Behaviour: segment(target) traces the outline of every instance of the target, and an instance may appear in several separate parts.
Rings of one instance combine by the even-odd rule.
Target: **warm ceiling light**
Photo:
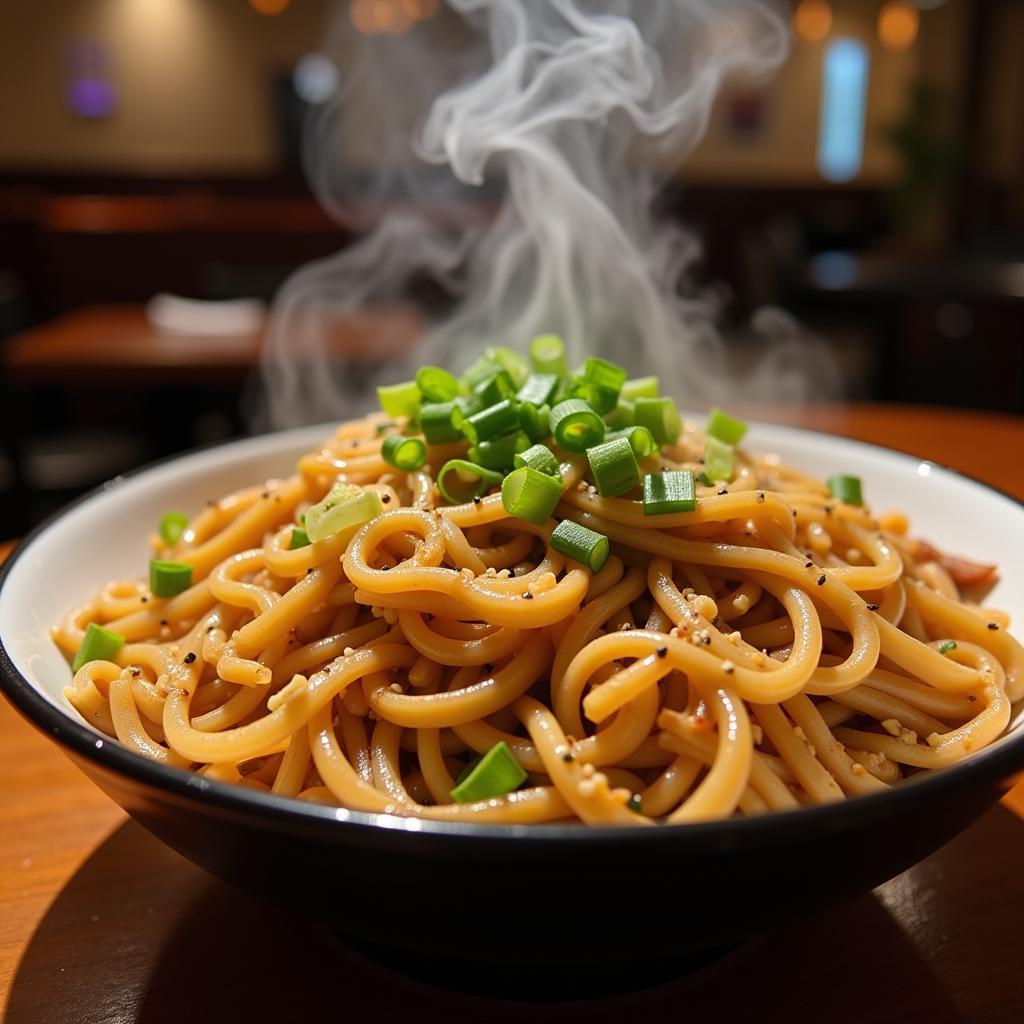
[[[279,14],[286,10],[290,4],[290,0],[249,0],[251,7],[257,12],[261,14],[271,16]]]
[[[794,14],[794,28],[798,37],[805,42],[820,42],[827,37],[831,29],[833,17],[830,5],[826,0],[801,0]]]
[[[881,44],[892,50],[903,50],[909,48],[914,42],[918,34],[920,18],[918,10],[906,0],[890,0],[882,9],[879,16],[878,31]]]

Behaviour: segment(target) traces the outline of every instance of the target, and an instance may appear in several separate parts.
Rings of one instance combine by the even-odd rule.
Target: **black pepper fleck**
[[[571,763],[574,761],[574,757],[571,753],[567,752],[562,754],[562,758],[563,762],[567,763]]]
[[[723,665],[723,671],[727,674],[734,674],[736,668],[731,664]]]
[[[475,495],[472,500],[474,505],[479,505],[483,502],[479,495]]]
[[[264,491],[261,495],[261,499],[266,499],[270,497],[270,492],[268,491]]]
[[[664,658],[667,656],[668,650],[667,646],[659,646],[656,651],[657,656],[660,658]]]
[[[166,619],[161,619],[160,622],[160,626],[164,626],[168,625],[168,620]]]
[[[141,598],[142,603],[148,603],[150,597],[143,595]]]
[[[818,586],[822,586],[826,583],[826,578],[825,574],[821,574],[816,581]]]
[[[532,600],[534,596],[531,592],[527,592],[523,594],[523,598],[526,600]]]
[[[185,664],[191,664],[195,661],[197,656],[195,652],[189,651],[185,656],[183,660]]]
[[[867,604],[867,609],[871,612],[878,611],[880,606],[874,603]]]
[[[999,625],[994,622],[990,622],[987,624],[987,628],[994,631],[999,629]]]
[[[717,493],[719,496],[726,495],[729,493],[728,489],[726,488],[721,488]]]
[[[826,515],[831,515],[833,511],[833,507],[828,505],[827,504],[824,508]]]
[[[390,503],[390,495],[386,494],[381,496],[382,504]]]
[[[756,498],[756,502],[760,504],[765,502],[765,495],[763,492],[759,492]]]
[[[813,567],[813,561],[807,561],[804,567],[809,569]]]

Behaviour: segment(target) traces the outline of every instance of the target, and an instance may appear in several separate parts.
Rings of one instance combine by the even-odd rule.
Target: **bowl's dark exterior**
[[[969,825],[996,801],[1024,762],[1024,736],[956,768],[873,797],[762,818],[636,830],[548,826],[511,828],[449,826],[392,819],[387,827],[368,814],[337,820],[332,809],[300,804],[206,780],[152,764],[109,742],[97,750],[94,736],[51,707],[24,707],[24,689],[6,686],[22,710],[66,747],[75,762],[108,794],[157,837],[216,876],[324,920],[343,935],[370,946],[434,958],[552,965],[577,963],[627,969],[630,963],[726,946],[795,914],[814,910],[874,886],[908,868]]]

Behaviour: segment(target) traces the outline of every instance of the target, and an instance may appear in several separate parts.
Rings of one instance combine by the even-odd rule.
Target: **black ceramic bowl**
[[[994,803],[1024,766],[1024,732],[1017,717],[1009,736],[960,765],[851,802],[753,819],[639,830],[558,826],[463,826],[335,810],[221,784],[151,762],[96,734],[59,695],[70,674],[46,630],[65,610],[112,576],[136,576],[146,556],[146,538],[162,510],[189,509],[242,484],[282,474],[327,431],[308,429],[208,449],[115,481],[57,515],[25,540],[0,574],[0,668],[4,692],[34,725],[53,738],[99,786],[156,836],[217,876],[324,919],[361,946],[404,961],[442,985],[487,975],[488,965],[536,964],[542,975],[582,972],[598,989],[627,988],[655,962],[670,965],[730,945],[784,918],[829,904],[890,879],[953,837]],[[775,427],[756,427],[749,443],[823,475],[837,466],[863,477],[868,495],[878,507],[905,507],[926,537],[976,556],[1000,562],[1024,540],[1024,508],[996,491],[920,460],[844,440]],[[1022,580],[1001,581],[992,602],[1024,616]]]

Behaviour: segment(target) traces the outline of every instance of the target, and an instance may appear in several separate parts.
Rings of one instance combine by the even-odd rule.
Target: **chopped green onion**
[[[604,497],[616,497],[627,493],[640,484],[640,473],[635,454],[628,438],[619,437],[596,446],[588,448],[586,452],[591,471],[599,494]]]
[[[637,397],[635,401],[635,423],[649,429],[659,447],[666,444],[674,444],[680,436],[682,425],[680,414],[674,402],[669,398],[657,398]]]
[[[460,412],[463,419],[480,411],[485,407],[478,394],[473,393],[469,395],[460,395],[453,401]],[[461,424],[462,420],[457,421]]]
[[[713,481],[731,481],[735,472],[734,451],[732,446],[714,437],[707,437],[704,458],[705,476]]]
[[[380,405],[384,412],[393,417],[415,417],[419,409],[421,398],[420,392],[415,381],[409,381],[391,385],[378,387],[377,392]]]
[[[490,358],[509,374],[516,388],[522,387],[527,378],[529,371],[529,365],[526,359],[518,352],[506,346],[491,346],[486,351],[486,355]]]
[[[564,343],[558,335],[549,334],[535,337],[529,347],[530,358],[534,371],[538,373],[552,373],[564,379],[569,377],[569,372]]]
[[[634,425],[635,421],[635,402],[620,396],[616,405],[605,417],[606,425],[612,429],[622,429]]]
[[[702,471],[695,476],[695,481],[705,486],[712,486],[714,483],[713,479],[708,475],[706,471]]]
[[[95,623],[89,623],[87,627],[81,644],[72,663],[72,671],[77,673],[82,666],[89,662],[99,660],[110,661],[125,643],[125,638],[119,634]]]
[[[584,380],[616,392],[618,394],[627,380],[628,375],[626,370],[619,365],[597,357],[589,357],[585,359],[580,377]]]
[[[626,803],[627,809],[636,813],[642,813],[642,798],[640,794],[634,793],[628,799]]]
[[[957,642],[954,640],[947,640],[940,643],[937,647],[938,653],[945,655],[957,649]]]
[[[554,374],[543,374],[531,373],[528,377],[516,396],[519,401],[538,407],[549,404],[560,382],[558,376]]]
[[[442,368],[431,366],[424,366],[417,371],[415,382],[424,399],[429,402],[444,402],[452,400],[459,394],[460,388],[458,380],[450,373]]]
[[[584,565],[593,573],[598,572],[603,566],[609,554],[610,544],[606,536],[569,520],[562,520],[551,534],[550,541],[551,547],[567,557]]]
[[[447,402],[426,404],[421,407],[419,415],[419,425],[428,444],[440,444],[462,440],[462,425],[464,421],[464,415],[457,400]]]
[[[694,475],[690,469],[678,471],[666,471],[645,476],[644,481],[643,510],[645,515],[659,515],[690,511],[696,509],[696,497]]]
[[[526,433],[532,442],[539,442],[550,436],[550,407],[546,404],[539,407],[522,402],[518,406],[519,417],[521,427]]]
[[[503,474],[462,459],[453,459],[445,463],[437,477],[437,485],[446,501],[452,504],[461,504],[484,495],[493,487],[501,484]]]
[[[499,368],[496,372],[477,384],[473,389],[473,393],[478,396],[482,408],[486,408],[504,399],[511,398],[515,395],[516,387],[510,374],[504,368]]]
[[[176,545],[189,524],[189,517],[183,513],[177,512],[164,513],[160,520],[159,527],[160,537],[166,546]]]
[[[524,451],[530,447],[530,438],[522,430],[500,436],[490,441],[485,441],[470,448],[468,453],[470,461],[491,470],[512,470],[516,453]]]
[[[557,404],[551,411],[550,418],[551,431],[557,443],[568,451],[579,452],[602,442],[605,435],[605,423],[590,405],[579,399],[571,398]]]
[[[422,440],[416,437],[410,437],[399,434],[393,434],[386,437],[383,442],[381,452],[384,461],[396,468],[403,471],[412,471],[418,469],[424,464],[426,457],[426,445]]]
[[[626,399],[633,400],[640,397],[649,398],[659,398],[659,379],[656,375],[647,377],[630,379],[626,380],[621,389],[621,396]]]
[[[456,785],[460,784],[467,778],[480,762],[482,758],[478,756],[470,759],[459,772],[455,779]]]
[[[739,444],[749,429],[746,423],[729,415],[718,408],[713,408],[709,414],[705,429],[706,435],[715,437],[721,441],[734,446]]]
[[[300,527],[293,527],[289,544],[289,549],[298,549],[309,545],[310,541],[306,530]]]
[[[495,373],[504,368],[497,362],[485,353],[466,369],[461,378],[468,388],[472,389],[489,378]]]
[[[834,475],[827,480],[829,495],[842,502],[850,505],[863,506],[862,483],[860,477],[848,475]]]
[[[524,451],[517,453],[514,458],[514,468],[529,467],[551,476],[560,476],[560,469],[558,461],[546,445],[536,444]]]
[[[459,804],[482,801],[505,795],[519,787],[527,778],[527,773],[516,759],[505,741],[500,741],[494,745],[450,792],[452,799]]]
[[[642,459],[657,451],[657,445],[651,433],[646,427],[638,426],[629,426],[619,430],[611,431],[606,434],[606,440],[612,440],[618,437],[625,437],[629,442],[637,459]]]
[[[462,425],[462,430],[472,443],[477,444],[516,429],[520,423],[518,409],[512,401],[505,399],[465,419]]]
[[[149,575],[150,589],[153,595],[159,597],[172,597],[188,589],[192,584],[193,567],[189,563],[165,560],[151,560],[149,564]]]
[[[562,476],[555,477],[529,466],[523,466],[507,476],[502,483],[502,500],[504,508],[509,514],[536,524],[543,524],[549,519],[562,495],[564,484]]]
[[[310,542],[319,542],[344,530],[364,523],[380,515],[383,509],[379,494],[375,491],[344,482],[338,482],[321,501],[307,509],[305,528]]]

